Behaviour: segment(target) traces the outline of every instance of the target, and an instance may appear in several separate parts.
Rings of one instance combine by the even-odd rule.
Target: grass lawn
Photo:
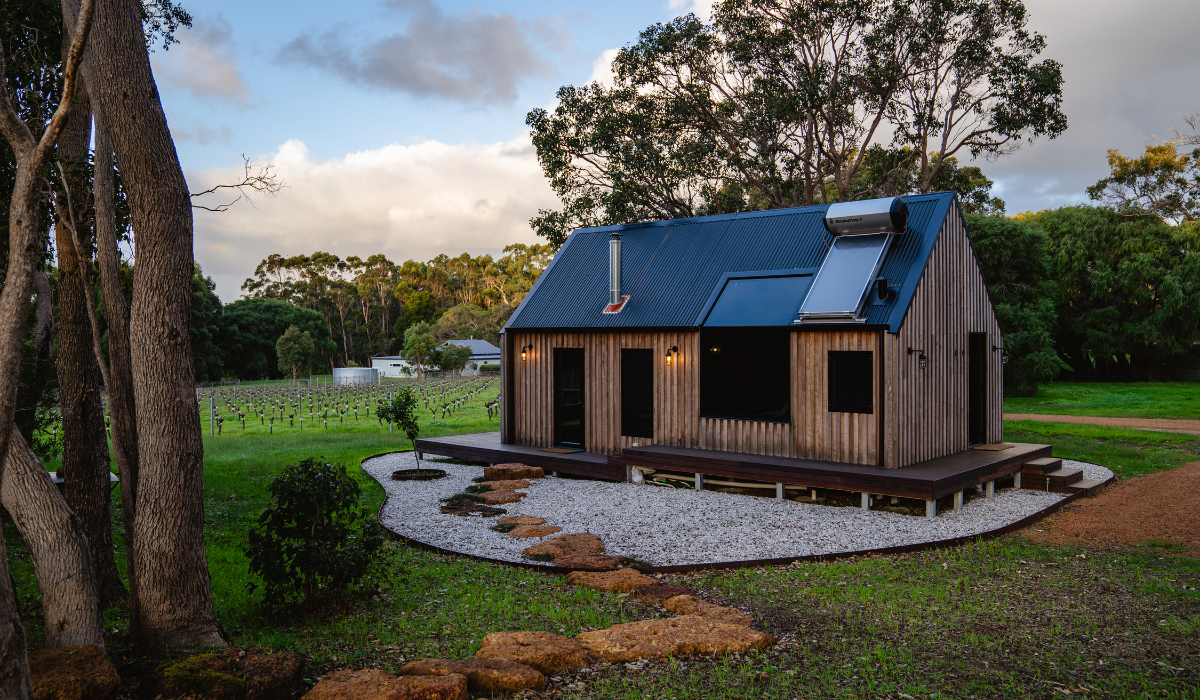
[[[1005,397],[1003,406],[1006,413],[1024,413],[1135,418],[1200,419],[1200,382],[1085,383],[1054,382],[1039,386],[1037,395],[1032,397]]]
[[[1038,546],[1018,534],[951,550],[900,556],[666,577],[694,588],[714,602],[737,605],[754,614],[757,626],[781,640],[773,650],[737,657],[610,665],[557,680],[543,697],[648,699],[653,698],[1050,698],[1066,693],[1100,697],[1200,697],[1200,561],[1153,547],[1108,552]],[[308,618],[263,616],[256,596],[247,593],[246,531],[268,503],[267,484],[285,465],[314,454],[356,469],[363,456],[408,447],[406,439],[379,427],[373,418],[316,429],[242,429],[227,423],[220,438],[205,437],[206,541],[217,611],[235,644],[299,651],[310,656],[310,679],[339,668],[376,666],[395,671],[404,661],[431,656],[468,658],[489,631],[530,629],[569,635],[658,614],[628,597],[568,587],[563,578],[431,553],[393,541],[386,546],[379,594]],[[1053,442],[1057,454],[1100,462],[1127,477],[1195,460],[1200,443],[1191,436],[1021,422],[1006,424],[1006,439]],[[4,532],[31,646],[41,645],[40,599],[27,551],[10,522]],[[496,430],[482,406],[490,391],[466,404],[453,418],[424,417],[423,436]],[[125,611],[109,610],[110,648],[118,664],[140,658],[127,642]],[[360,473],[371,506],[381,503],[382,489]],[[114,530],[121,555],[119,499],[114,498]]]

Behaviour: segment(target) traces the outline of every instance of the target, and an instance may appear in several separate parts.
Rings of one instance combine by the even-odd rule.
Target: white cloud
[[[212,143],[228,144],[233,136],[230,127],[222,126],[214,128],[201,123],[197,123],[185,127],[171,129],[173,139],[177,142],[191,142],[201,145]]]
[[[155,77],[186,91],[196,98],[218,98],[244,105],[250,104],[250,94],[239,68],[231,45],[232,27],[221,15],[207,19],[197,19],[189,30],[178,32],[179,42],[168,50],[150,54]]]
[[[713,7],[715,0],[669,0],[668,6],[670,10],[683,14],[689,12],[693,13],[700,19],[707,22],[711,20]]]
[[[616,57],[619,49],[613,48],[604,51],[597,57],[593,63],[593,71],[587,83],[598,82],[606,87],[612,87],[615,77],[612,70],[612,62]]]
[[[328,160],[313,158],[303,141],[289,140],[274,154],[258,160],[273,163],[287,187],[274,199],[257,198],[253,206],[241,201],[226,213],[195,212],[195,246],[197,259],[218,284],[218,293],[226,303],[240,296],[241,281],[252,275],[257,263],[271,253],[292,255],[320,250],[343,256],[383,253],[394,261],[430,259],[440,253],[498,254],[506,244],[539,242],[527,222],[539,209],[559,206],[537,162],[527,133],[512,140],[489,144],[447,144],[431,141],[406,146],[396,144]],[[241,179],[241,166],[189,174],[189,186],[194,191]]]

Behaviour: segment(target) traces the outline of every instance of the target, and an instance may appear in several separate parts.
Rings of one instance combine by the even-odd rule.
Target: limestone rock
[[[644,658],[653,659],[702,654],[716,656],[770,647],[775,643],[771,636],[744,626],[724,624],[696,616],[682,616],[664,620],[648,620],[616,625],[607,629],[581,633],[576,639],[592,656],[612,663],[633,661]]]
[[[521,525],[508,532],[508,535],[515,538],[542,538],[561,531],[562,527],[541,525]]]
[[[546,689],[546,680],[543,673],[527,665],[500,659],[475,659],[466,661],[434,659],[424,659],[406,664],[398,673],[402,676],[440,676],[459,673],[468,679],[468,691],[476,693],[509,693],[529,689],[539,691]]]
[[[695,596],[695,591],[686,587],[677,585],[654,585],[641,587],[633,590],[633,596],[638,600],[644,603],[652,605],[661,605],[667,600],[676,596],[683,595]]]
[[[752,617],[744,612],[736,609],[718,605],[701,600],[692,595],[678,595],[665,601],[664,606],[668,611],[678,615],[693,615],[717,622],[748,627],[752,624]]]
[[[513,480],[500,480],[484,482],[494,490],[511,490],[526,489],[531,487],[531,483],[527,480],[523,479],[517,479]]]
[[[36,700],[106,700],[112,696],[121,683],[116,667],[106,658],[102,649],[96,646],[78,646],[28,651],[28,661],[32,683],[32,697]]]
[[[544,472],[542,468],[538,467],[532,467],[518,463],[511,463],[507,464],[501,464],[490,467],[486,467],[484,471],[484,476],[488,481],[501,480],[526,479],[535,479],[544,477]]]
[[[542,525],[546,522],[544,519],[526,515],[508,515],[498,519],[498,524],[529,525]]]
[[[525,493],[511,490],[494,490],[478,494],[486,504],[493,505],[518,502],[526,495]]]
[[[572,534],[560,535],[525,549],[523,554],[536,559],[552,560],[568,554],[577,554],[588,555],[601,553],[605,549],[602,540],[597,536],[590,533],[578,533]]]
[[[219,653],[198,655],[163,664],[141,681],[138,692],[141,698],[158,698],[202,697],[206,700],[292,700],[304,687],[303,679],[305,664],[303,655],[292,653],[275,653],[266,649],[252,647],[238,648],[234,647]]]
[[[557,567],[595,571],[604,571],[618,569],[621,563],[620,558],[601,554],[592,555],[574,554],[567,554],[553,560],[553,565]]]
[[[567,583],[610,592],[622,592],[631,591],[639,587],[658,585],[658,580],[642,574],[633,569],[626,568],[613,571],[601,571],[597,572],[579,571],[572,572],[567,575]]]
[[[398,678],[378,669],[366,669],[357,671],[345,670],[335,672],[323,677],[301,700],[468,700],[467,678],[460,674],[437,676],[404,676]]]
[[[547,632],[533,631],[516,632],[494,632],[485,636],[475,659],[497,659],[527,665],[547,675],[588,667],[588,654],[577,641]]]

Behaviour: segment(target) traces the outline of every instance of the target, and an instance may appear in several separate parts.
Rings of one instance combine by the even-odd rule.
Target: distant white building
[[[501,349],[483,340],[473,339],[456,339],[444,342],[440,347],[444,347],[451,344],[471,348],[472,354],[463,373],[464,376],[475,376],[480,374],[479,367],[489,364],[500,364]],[[409,376],[415,376],[415,369],[403,356],[382,356],[371,358],[372,368],[378,370],[380,376],[396,377]]]
[[[375,385],[378,384],[380,374],[375,368],[371,368],[353,367],[355,368],[337,368],[333,369],[333,382],[335,386]]]

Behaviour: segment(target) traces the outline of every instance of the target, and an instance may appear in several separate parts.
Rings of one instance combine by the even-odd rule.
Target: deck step
[[[1062,469],[1062,459],[1053,457],[1045,457],[1026,461],[1022,466],[1022,472],[1027,473],[1046,474]]]
[[[1097,495],[1103,489],[1104,482],[1097,480],[1083,479],[1067,485],[1066,489],[1072,492],[1084,492],[1085,496],[1089,497]]]
[[[1059,493],[1073,493],[1069,486],[1082,480],[1082,469],[1061,469],[1047,474],[1023,472],[1022,477],[1022,489],[1049,491]]]

